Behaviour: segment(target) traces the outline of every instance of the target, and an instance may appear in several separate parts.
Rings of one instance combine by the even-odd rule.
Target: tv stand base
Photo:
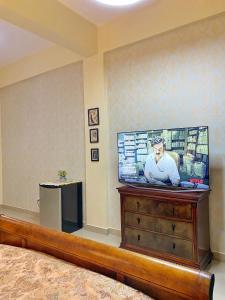
[[[140,253],[163,259],[180,264],[201,269],[205,268],[212,258],[212,254],[210,249],[209,228],[209,191],[187,192],[168,191],[159,189],[134,188],[129,186],[119,187],[121,206],[121,223],[122,241],[120,247]]]

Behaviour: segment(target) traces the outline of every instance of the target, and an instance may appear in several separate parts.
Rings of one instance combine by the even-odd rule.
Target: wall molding
[[[103,228],[87,224],[84,224],[84,229],[90,231],[97,233],[103,234],[107,235],[110,234],[118,236],[121,236],[121,231],[116,229],[110,228]]]
[[[39,218],[40,214],[39,212],[36,212],[21,208],[11,206],[3,204],[0,204],[0,213],[5,214],[9,213],[7,211],[15,212],[25,214],[28,216],[32,217]],[[93,232],[107,235],[110,234],[118,236],[121,236],[121,231],[117,229],[111,228],[104,228],[91,225],[87,224],[84,223],[83,228],[86,230],[91,231]]]
[[[11,206],[3,204],[0,204],[0,213],[3,214],[8,214],[8,212],[14,212],[20,214],[25,214],[30,217],[37,218],[41,217],[40,216],[40,213],[21,208]],[[84,222],[83,227],[84,229],[89,231],[97,233],[106,235],[110,234],[114,235],[119,236],[121,235],[120,230],[118,230],[111,228],[103,228],[86,224]]]
[[[39,212],[36,212],[21,208],[11,206],[3,204],[0,204],[0,212],[1,210],[4,215],[4,210],[10,210],[15,212],[22,213],[26,214],[32,217],[39,217],[40,213],[39,215]]]
[[[213,257],[216,261],[217,260],[221,262],[225,262],[225,253],[224,253],[213,251]]]
[[[119,237],[121,237],[121,230],[116,229],[112,228],[109,228],[108,230],[109,234],[115,235]]]
[[[85,226],[83,226],[85,230],[93,232],[107,235],[108,234],[108,230],[107,228],[103,228],[99,227],[86,224],[83,225]]]

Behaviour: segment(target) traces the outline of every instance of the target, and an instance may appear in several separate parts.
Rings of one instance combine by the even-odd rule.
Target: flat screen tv
[[[200,127],[177,128],[169,129],[150,130],[127,132],[121,132],[117,134],[118,150],[118,164],[119,182],[137,186],[151,186],[164,187],[173,189],[209,189],[209,155],[208,126],[202,126]]]

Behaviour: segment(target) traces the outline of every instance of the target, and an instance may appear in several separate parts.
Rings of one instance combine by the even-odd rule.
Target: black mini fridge
[[[40,225],[50,228],[55,229],[69,233],[73,232],[83,227],[82,204],[82,182],[48,182],[40,184]]]

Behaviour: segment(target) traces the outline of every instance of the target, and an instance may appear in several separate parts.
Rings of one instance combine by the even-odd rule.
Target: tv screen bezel
[[[209,152],[210,154],[209,147],[209,126],[207,125],[202,125],[198,126],[189,126],[183,127],[167,128],[155,129],[139,130],[125,131],[117,132],[117,170],[118,182],[125,184],[128,186],[131,186],[136,188],[140,187],[141,188],[152,188],[166,190],[177,191],[181,190],[182,191],[209,191],[211,190],[210,186],[210,157]],[[125,180],[120,179],[119,172],[119,162],[118,141],[118,136],[121,134],[143,133],[145,133],[149,131],[154,131],[171,130],[190,129],[194,129],[199,128],[201,127],[205,127],[207,128],[208,152],[208,176],[209,180],[208,189],[204,189],[189,187],[184,187],[178,186],[154,184],[148,183],[128,182]]]

